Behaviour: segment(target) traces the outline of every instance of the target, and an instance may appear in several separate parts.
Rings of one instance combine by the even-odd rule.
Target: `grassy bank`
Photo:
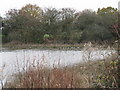
[[[71,49],[79,49],[83,48],[83,44],[74,44],[76,45],[68,44],[13,44],[15,45],[11,44],[3,44],[2,47],[5,48],[14,49],[12,50],[17,49],[68,49],[66,50]]]
[[[113,55],[105,59],[96,61],[92,61],[89,59],[86,61],[82,63],[77,64],[72,66],[68,66],[60,68],[58,67],[54,67],[50,69],[45,66],[41,66],[39,62],[35,67],[34,62],[32,64],[28,65],[27,66],[26,64],[27,68],[23,68],[23,72],[19,72],[19,70],[18,69],[18,73],[14,74],[11,82],[6,82],[6,85],[5,83],[4,87],[9,88],[114,88],[118,87],[117,85],[118,81],[117,65],[118,65],[117,56],[118,55],[114,54]],[[58,65],[59,67],[59,64]]]
[[[77,44],[28,44],[14,43],[9,43],[5,44],[2,44],[2,47],[5,48],[13,50],[20,49],[53,49],[68,50],[80,50],[84,48],[85,43]],[[92,44],[92,47],[100,49],[105,49],[109,47],[112,48],[116,48],[117,46],[115,44],[111,46],[106,44],[100,44],[102,45],[98,44]]]

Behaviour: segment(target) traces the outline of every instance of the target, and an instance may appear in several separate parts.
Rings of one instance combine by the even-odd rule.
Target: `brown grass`
[[[94,88],[98,87],[103,88],[114,88],[118,87],[118,82],[117,84],[118,76],[117,70],[118,70],[117,66],[118,68],[117,54],[113,53],[112,56],[109,57],[105,59],[96,61],[90,61],[90,59],[89,57],[87,62],[85,62],[71,66],[63,67],[59,68],[55,67],[51,68],[47,68],[46,66],[41,67],[41,65],[40,64],[34,65],[34,61],[31,65],[27,66],[27,69],[23,68],[23,72],[20,72],[16,74],[11,82],[5,84],[4,87],[9,88],[13,87],[16,88]],[[43,59],[44,61],[44,58]]]

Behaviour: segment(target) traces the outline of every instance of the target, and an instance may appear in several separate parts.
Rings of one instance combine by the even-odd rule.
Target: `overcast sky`
[[[57,9],[66,7],[73,8],[77,10],[81,11],[85,9],[91,9],[95,11],[97,11],[98,8],[101,8],[111,6],[115,8],[118,8],[118,3],[120,0],[1,0],[0,5],[0,15],[3,16],[5,15],[6,11],[7,11],[14,8],[19,9],[27,4],[35,4],[43,8],[46,7],[53,7],[57,8]]]

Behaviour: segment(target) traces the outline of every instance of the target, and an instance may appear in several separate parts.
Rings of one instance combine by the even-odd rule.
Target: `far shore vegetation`
[[[53,8],[47,8],[43,9],[36,5],[28,4],[19,9],[11,9],[7,12],[6,13],[6,17],[2,18],[1,16],[0,18],[0,22],[2,23],[0,27],[2,31],[2,35],[0,35],[1,38],[2,36],[2,41],[3,45],[7,43],[13,43],[18,44],[16,43],[23,44],[79,44],[89,42],[96,43],[100,44],[105,42],[107,44],[114,44],[114,43],[118,38],[118,33],[116,30],[117,27],[118,29],[118,12],[117,8],[110,7],[100,8],[99,7],[97,11],[91,11],[93,10],[86,9],[82,11],[76,11],[75,9],[69,8],[63,8],[59,9]]]

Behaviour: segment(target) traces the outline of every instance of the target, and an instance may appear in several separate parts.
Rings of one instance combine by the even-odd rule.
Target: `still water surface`
[[[18,71],[18,68],[21,72],[24,66],[25,69],[26,65],[32,65],[34,62],[34,65],[37,65],[39,62],[39,64],[47,66],[48,68],[52,68],[54,66],[64,66],[73,65],[77,63],[83,62],[86,58],[86,60],[88,59],[87,55],[90,55],[90,59],[92,60],[96,60],[105,58],[107,56],[111,55],[111,51],[106,50],[92,51],[83,51],[67,50],[68,51],[62,50],[46,50],[30,49],[26,50],[27,49],[23,50],[16,50],[8,51],[10,50],[0,52],[0,68],[2,75],[7,77],[11,75],[17,71]]]

